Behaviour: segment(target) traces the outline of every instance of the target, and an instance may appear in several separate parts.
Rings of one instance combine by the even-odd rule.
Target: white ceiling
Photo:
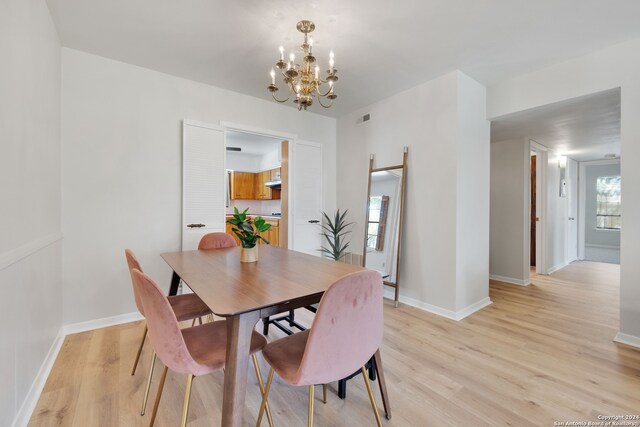
[[[248,133],[233,131],[225,131],[225,141],[227,147],[240,147],[242,151],[233,153],[242,153],[243,155],[262,156],[271,152],[277,151],[282,140]]]
[[[518,138],[530,138],[549,148],[554,149],[575,160],[580,161],[603,159],[606,154],[614,154],[620,157],[620,126],[621,122],[620,89],[614,89],[595,94],[547,105],[498,118],[491,122],[491,141],[495,142]]]
[[[334,49],[340,79],[336,87],[338,98],[333,108],[326,110],[314,104],[312,110],[322,114],[338,116],[454,70],[459,69],[486,85],[619,42],[640,36],[640,0],[395,0],[295,0],[244,0],[240,1],[218,0],[47,0],[62,43],[65,46],[270,100],[266,87],[270,82],[268,73],[277,59],[279,45],[284,45],[287,52],[301,44],[301,34],[296,31],[295,24],[299,19],[312,19],[316,24],[314,51],[322,66],[327,64],[329,50]]]

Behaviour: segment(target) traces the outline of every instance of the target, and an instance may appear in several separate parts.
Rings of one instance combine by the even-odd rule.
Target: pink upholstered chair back
[[[237,246],[235,239],[230,234],[219,232],[212,233],[208,233],[202,237],[199,243],[198,250],[217,249]]]
[[[125,249],[125,254],[130,274],[131,275],[132,285],[134,280],[133,275],[133,270],[136,269],[142,272],[142,269],[138,260],[134,253],[129,249]],[[144,308],[137,292],[135,286],[133,286],[134,297],[137,309],[144,317]]]
[[[299,385],[323,384],[343,378],[355,372],[369,360],[380,347],[383,335],[383,282],[380,274],[375,271],[362,271],[345,276],[330,286],[323,296],[311,327],[301,363],[293,383]]]
[[[201,366],[194,361],[186,345],[175,314],[163,292],[153,280],[137,268],[132,271],[134,287],[143,305],[150,339],[154,349],[161,361],[169,368],[175,372],[197,374],[201,371]]]

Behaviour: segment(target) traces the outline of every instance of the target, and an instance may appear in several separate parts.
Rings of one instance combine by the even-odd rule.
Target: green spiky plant
[[[346,218],[348,213],[348,209],[341,213],[339,208],[333,218],[329,217],[326,212],[322,212],[324,222],[321,226],[323,231],[321,233],[328,246],[321,246],[323,247],[319,250],[328,257],[337,261],[341,260],[346,254],[349,243],[344,237],[352,231],[348,229],[354,222],[347,222]]]
[[[268,244],[270,242],[259,234],[266,232],[272,226],[259,216],[253,219],[247,215],[248,208],[241,212],[236,208],[234,206],[234,213],[232,218],[226,222],[233,225],[232,231],[240,240],[243,248],[251,248],[255,247],[259,239]]]

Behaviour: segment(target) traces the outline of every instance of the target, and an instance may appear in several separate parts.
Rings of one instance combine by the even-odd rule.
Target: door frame
[[[586,212],[586,167],[589,166],[600,165],[621,164],[621,158],[606,160],[596,160],[579,162],[578,175],[579,196],[578,201],[578,260],[585,260],[585,254]]]
[[[548,274],[546,258],[547,250],[547,176],[548,156],[548,148],[532,139],[529,139],[529,145],[530,151],[535,151],[537,156],[536,163],[536,214],[539,219],[536,229],[536,274]],[[528,213],[531,209],[530,190],[531,183],[530,169],[528,169],[527,174],[528,178],[526,188],[529,208]],[[530,221],[528,221],[526,242],[528,250],[530,250],[531,244],[530,238],[531,230],[531,226]],[[529,262],[529,258],[527,258],[527,265]],[[530,271],[530,267],[526,270]]]
[[[224,133],[225,150],[227,145],[226,136],[226,131],[237,131],[262,136],[284,140],[288,140],[288,150],[289,162],[288,169],[289,183],[287,192],[289,203],[287,211],[287,234],[288,238],[287,247],[292,248],[293,228],[292,188],[293,184],[292,175],[292,164],[294,160],[294,153],[292,148],[299,139],[297,134],[293,134],[285,132],[257,127],[248,125],[225,121],[219,121]],[[226,167],[226,157],[225,159],[225,169]]]
[[[571,184],[567,189],[567,194],[572,193],[572,187],[576,189],[575,194],[571,196],[576,199],[576,212],[574,212],[575,218],[574,218],[576,229],[576,241],[574,242],[576,246],[576,258],[571,259],[569,255],[570,251],[569,248],[571,244],[570,234],[571,222],[569,215],[571,208],[569,197],[567,197],[566,209],[565,246],[565,260],[566,264],[569,264],[580,259],[579,236],[581,222],[579,213],[582,196],[580,192],[580,162],[568,157],[565,172],[565,180]],[[573,161],[576,165],[576,181],[574,184],[569,175],[570,161]]]

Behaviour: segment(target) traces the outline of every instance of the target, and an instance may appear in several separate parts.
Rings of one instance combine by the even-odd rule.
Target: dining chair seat
[[[206,316],[212,313],[208,306],[195,294],[181,294],[183,295],[169,296],[168,300],[175,314],[178,321],[190,320]]]
[[[295,376],[302,361],[310,330],[307,330],[279,339],[273,342],[263,350],[263,357],[279,376],[288,383],[295,384]]]
[[[223,368],[225,364],[226,352],[227,328],[227,320],[219,320],[214,322],[201,325],[181,330],[186,346],[191,356],[196,363],[195,368],[190,372],[181,372],[184,373],[191,373],[196,376],[205,375],[214,372]],[[261,350],[267,343],[266,339],[257,332],[253,332],[251,337],[250,354],[253,354]]]

